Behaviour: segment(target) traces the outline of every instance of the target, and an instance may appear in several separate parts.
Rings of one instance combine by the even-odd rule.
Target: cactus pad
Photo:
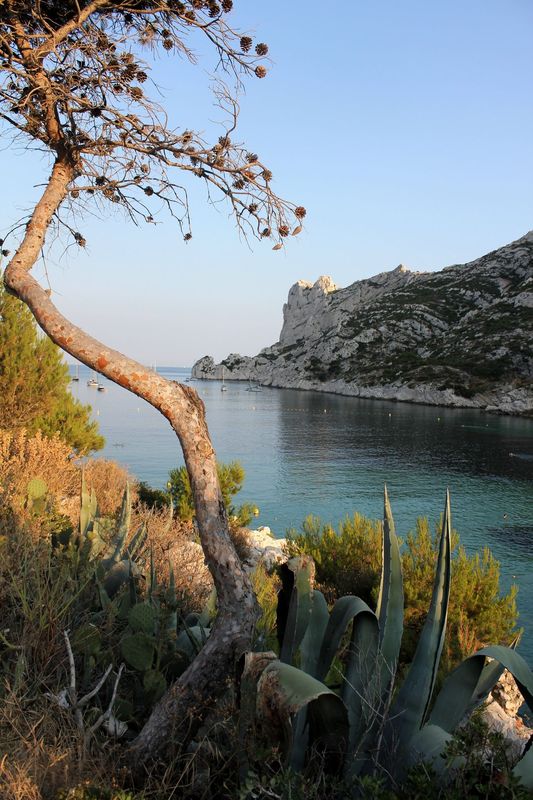
[[[121,642],[121,648],[122,654],[127,663],[133,668],[142,672],[150,669],[154,658],[155,652],[154,640],[145,633],[140,632],[124,637]]]
[[[153,607],[147,603],[136,603],[131,609],[128,616],[128,622],[131,628],[137,632],[141,631],[142,632],[154,635],[156,628],[156,615]]]

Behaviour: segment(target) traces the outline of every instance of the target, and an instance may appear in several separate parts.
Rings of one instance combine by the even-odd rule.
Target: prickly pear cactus
[[[155,654],[155,644],[153,638],[142,632],[138,632],[133,634],[125,636],[121,642],[121,649],[123,657],[129,665],[140,672],[144,672],[151,668]]]
[[[45,510],[48,490],[47,484],[40,478],[34,478],[29,481],[27,488],[27,507],[32,513],[39,514]]]
[[[147,702],[152,704],[161,698],[165,691],[167,685],[164,675],[159,671],[150,669],[144,674],[143,681],[143,686]]]
[[[128,616],[128,622],[133,631],[138,632],[143,632],[148,634],[155,635],[156,631],[156,614],[154,609],[149,603],[136,603],[131,609]]]

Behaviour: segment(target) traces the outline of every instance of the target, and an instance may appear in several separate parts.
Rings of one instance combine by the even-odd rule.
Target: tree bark
[[[43,246],[47,229],[67,193],[69,184],[76,175],[76,166],[66,155],[58,154],[48,183],[28,223],[23,241],[4,272],[5,287],[29,307],[41,328],[60,347],[86,365],[150,403],[167,418],[180,441],[192,489],[201,544],[217,592],[218,614],[208,641],[187,670],[158,703],[134,744],[132,749],[137,767],[159,756],[169,742],[177,725],[185,724],[192,731],[201,718],[204,705],[223,691],[237,659],[250,645],[253,629],[258,616],[258,605],[250,582],[238,558],[229,534],[227,518],[218,482],[215,457],[206,422],[204,404],[193,389],[162,377],[122,354],[108,348],[66,319],[51,302],[50,296],[30,274]]]

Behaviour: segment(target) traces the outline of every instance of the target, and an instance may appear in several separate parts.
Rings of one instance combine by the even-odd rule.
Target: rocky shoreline
[[[533,416],[533,231],[520,239],[470,263],[448,267],[438,272],[416,272],[402,266],[339,289],[328,276],[321,276],[314,284],[300,280],[291,287],[283,312],[284,320],[279,341],[252,357],[232,353],[217,365],[209,355],[198,360],[193,366],[192,377],[206,380],[249,381],[272,387],[317,391],[357,397],[449,407],[482,409],[496,414]]]
[[[251,382],[267,387],[319,392],[359,398],[454,408],[466,408],[479,409],[490,413],[519,416],[533,416],[533,390],[526,387],[518,387],[513,385],[499,386],[492,391],[480,393],[471,398],[466,398],[456,394],[452,389],[440,389],[429,384],[423,384],[412,386],[399,383],[371,386],[359,385],[339,380],[324,382],[302,378],[286,378],[282,376],[266,375],[253,364],[248,367],[247,362],[255,359],[238,355],[239,363],[233,370],[231,366],[233,354],[223,364],[217,365],[209,355],[198,360],[192,368],[191,376],[198,380],[222,380],[224,371],[224,381]]]

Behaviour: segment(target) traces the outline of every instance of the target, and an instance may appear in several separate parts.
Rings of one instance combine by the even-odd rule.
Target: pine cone
[[[266,56],[268,53],[268,48],[267,44],[263,43],[258,43],[255,48],[255,50],[258,56]]]
[[[242,51],[242,52],[247,53],[251,49],[253,42],[252,38],[247,36],[243,36],[240,40],[240,47]]]
[[[295,216],[299,219],[303,219],[306,215],[306,213],[307,213],[305,208],[301,206],[299,206],[295,208],[294,212]]]
[[[261,79],[265,77],[267,73],[267,71],[265,67],[261,65],[260,65],[255,68],[255,75],[259,78]]]
[[[229,13],[232,10],[233,6],[233,0],[222,0],[222,8],[225,13]]]
[[[173,43],[171,39],[164,39],[162,45],[163,43],[163,48],[168,51],[172,49],[173,47]]]

